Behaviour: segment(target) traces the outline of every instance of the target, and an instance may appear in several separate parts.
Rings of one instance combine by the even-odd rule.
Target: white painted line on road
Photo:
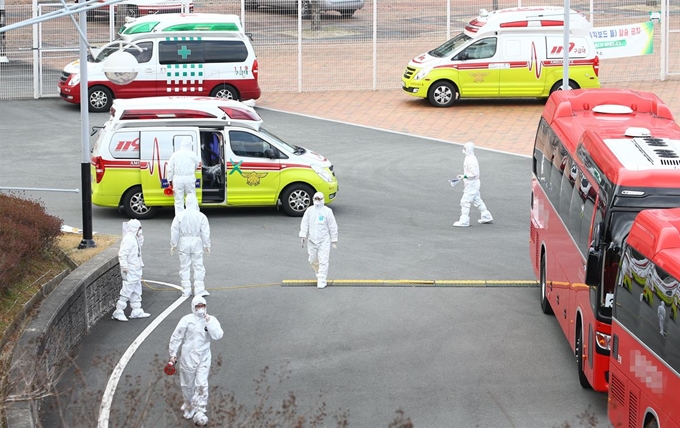
[[[138,348],[144,341],[166,317],[185,301],[189,297],[180,297],[157,317],[153,321],[130,345],[117,364],[109,378],[102,400],[98,422],[98,428],[108,428],[112,401],[119,381],[126,366]],[[182,287],[176,285],[154,281],[144,280],[146,282],[160,284],[179,289]]]

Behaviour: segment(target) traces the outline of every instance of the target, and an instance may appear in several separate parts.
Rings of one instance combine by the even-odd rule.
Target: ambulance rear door
[[[141,182],[145,204],[149,206],[173,206],[174,200],[171,195],[166,195],[165,190],[168,186],[167,173],[169,159],[173,152],[179,149],[183,138],[188,137],[192,138],[194,152],[200,157],[199,136],[199,128],[189,127],[156,127],[152,128],[141,128],[140,137],[140,166]],[[202,199],[201,185],[201,171],[199,167],[196,171],[196,195],[199,203]]]
[[[497,36],[492,36],[483,38],[471,44],[453,57],[454,63],[454,67],[458,69],[459,73],[459,89],[462,97],[486,97],[498,95],[499,91],[500,66],[497,59]]]
[[[500,75],[500,96],[516,97],[539,96],[543,93],[547,72],[544,65],[546,45],[546,38],[537,34],[519,34],[507,33],[500,36],[503,70]]]

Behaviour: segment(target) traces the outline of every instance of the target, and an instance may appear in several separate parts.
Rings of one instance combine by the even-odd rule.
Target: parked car
[[[249,10],[254,10],[262,6],[280,10],[293,11],[298,11],[298,2],[302,1],[302,13],[303,17],[308,17],[311,12],[311,2],[314,0],[245,0],[245,7]],[[364,7],[365,0],[318,0],[319,6],[321,12],[336,11],[340,13],[343,17],[348,18],[352,16],[356,11]]]
[[[183,0],[126,0],[113,5],[116,22],[121,26],[125,21],[125,17],[131,17],[136,18],[142,16],[163,13],[178,13],[182,12]],[[98,19],[96,18],[106,19],[109,15],[109,6],[100,7],[88,10],[87,15],[88,19]],[[189,12],[193,12],[194,6],[193,1],[188,1]],[[86,0],[78,0],[79,3],[84,3]],[[98,0],[99,3],[104,3],[106,0]]]

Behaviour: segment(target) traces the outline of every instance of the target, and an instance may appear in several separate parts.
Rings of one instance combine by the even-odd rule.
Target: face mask
[[[316,207],[320,207],[323,206],[323,202],[325,201],[321,200],[314,200],[314,204]]]
[[[204,316],[206,313],[206,308],[197,308],[196,310],[196,314],[199,316]]]

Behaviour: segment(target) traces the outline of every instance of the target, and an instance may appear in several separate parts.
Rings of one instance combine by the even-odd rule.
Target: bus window
[[[556,207],[561,217],[566,220],[569,216],[570,208],[570,202],[574,183],[571,178],[572,168],[576,167],[568,154],[562,157],[560,169],[562,176],[560,188],[560,201],[559,206]]]

